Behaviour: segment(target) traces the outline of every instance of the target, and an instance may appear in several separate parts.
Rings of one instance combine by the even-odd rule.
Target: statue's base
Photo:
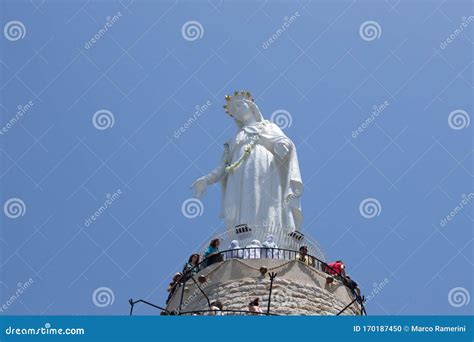
[[[343,283],[336,279],[331,282],[327,280],[329,275],[297,260],[251,259],[230,259],[209,266],[193,277],[209,299],[207,299],[191,278],[187,280],[184,286],[178,287],[168,303],[167,309],[175,312],[180,309],[180,314],[201,314],[209,309],[209,302],[219,300],[223,305],[224,314],[231,314],[235,311],[241,313],[249,310],[248,303],[259,297],[261,311],[267,313],[270,290],[272,288],[269,314],[282,315],[336,315],[354,300],[350,291]],[[361,315],[361,306],[356,301],[341,313],[344,315]],[[270,273],[277,273],[271,287]],[[266,268],[266,273],[262,275],[261,268]]]
[[[203,251],[207,248],[211,238],[220,238],[220,249],[224,250],[228,249],[232,240],[237,240],[240,247],[245,247],[250,244],[252,240],[257,240],[263,243],[269,235],[273,236],[275,242],[279,248],[298,251],[301,245],[305,245],[308,249],[308,253],[322,261],[325,261],[325,256],[323,251],[317,242],[306,236],[300,232],[289,229],[291,228],[279,227],[255,226],[239,225],[234,228],[228,229],[219,234],[214,234],[210,239],[205,241],[200,247],[199,250]]]

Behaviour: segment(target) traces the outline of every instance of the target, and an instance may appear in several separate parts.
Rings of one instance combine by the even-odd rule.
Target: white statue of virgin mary
[[[279,127],[270,121],[264,120],[260,111],[249,92],[234,92],[234,96],[226,96],[225,112],[233,118],[238,128],[237,134],[224,144],[224,152],[221,162],[217,168],[207,175],[196,180],[192,185],[196,197],[201,197],[207,186],[220,181],[222,186],[222,194],[221,217],[225,219],[226,228],[230,229],[240,224],[245,224],[254,229],[258,229],[262,227],[267,231],[285,231],[289,232],[299,230],[302,219],[300,200],[303,188],[295,147],[291,140],[283,133]]]

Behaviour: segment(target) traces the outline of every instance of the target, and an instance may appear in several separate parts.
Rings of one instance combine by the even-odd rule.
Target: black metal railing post
[[[192,275],[190,276],[193,281],[196,285],[202,294],[203,294],[207,301],[209,307],[211,310],[211,303],[209,298],[202,288],[200,286],[193,276]]]
[[[130,312],[130,316],[132,316],[134,307],[135,304],[139,303],[143,303],[147,305],[151,306],[169,314],[170,312],[170,311],[164,308],[149,302],[141,299],[134,301],[131,299],[130,298],[129,303],[131,306]]]
[[[269,273],[270,281],[270,285],[268,301],[267,312],[266,314],[268,315],[270,314],[271,298],[272,293],[273,283],[274,280],[277,275],[277,273],[273,272],[271,273]]]
[[[355,302],[357,301],[357,298],[355,299],[344,307],[340,312],[335,315],[338,316],[341,314]]]
[[[181,293],[180,302],[178,308],[178,312],[180,312],[181,311],[184,298],[185,284],[186,284],[187,276],[186,272],[184,272],[184,273],[181,280],[182,282],[182,289]]]

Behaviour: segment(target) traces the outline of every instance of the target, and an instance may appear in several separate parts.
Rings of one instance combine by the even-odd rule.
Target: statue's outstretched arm
[[[210,185],[215,183],[221,180],[224,176],[226,172],[224,162],[220,162],[222,163],[207,175],[203,177],[207,180],[207,185]]]
[[[224,158],[223,158],[219,166],[212,171],[208,174],[199,178],[192,183],[191,187],[194,191],[195,197],[200,198],[204,193],[207,186],[215,183],[221,180],[225,176],[226,172],[226,166]]]

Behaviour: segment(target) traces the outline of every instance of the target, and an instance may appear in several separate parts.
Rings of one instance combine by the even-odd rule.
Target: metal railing
[[[227,229],[219,234],[212,234],[197,250],[204,250],[212,239],[219,238],[221,246],[230,246],[232,240],[237,240],[241,246],[248,246],[253,240],[257,240],[263,243],[268,235],[272,235],[279,248],[293,250],[297,250],[300,246],[305,245],[308,247],[308,253],[315,256],[320,260],[325,261],[326,259],[323,250],[317,241],[314,240],[310,237],[286,227],[263,225],[248,225],[248,231],[236,227]]]
[[[300,260],[309,266],[326,273],[330,270],[332,270],[333,275],[339,275],[338,271],[331,267],[325,262],[309,254],[302,255],[299,251],[279,248],[253,247],[247,247],[243,248],[239,248],[221,251],[217,252],[206,257],[196,265],[183,272],[183,279],[186,279],[191,274],[195,274],[201,271],[207,267],[215,263],[228,260],[237,259],[247,260],[258,259],[287,260]],[[341,278],[344,278],[340,275]]]

